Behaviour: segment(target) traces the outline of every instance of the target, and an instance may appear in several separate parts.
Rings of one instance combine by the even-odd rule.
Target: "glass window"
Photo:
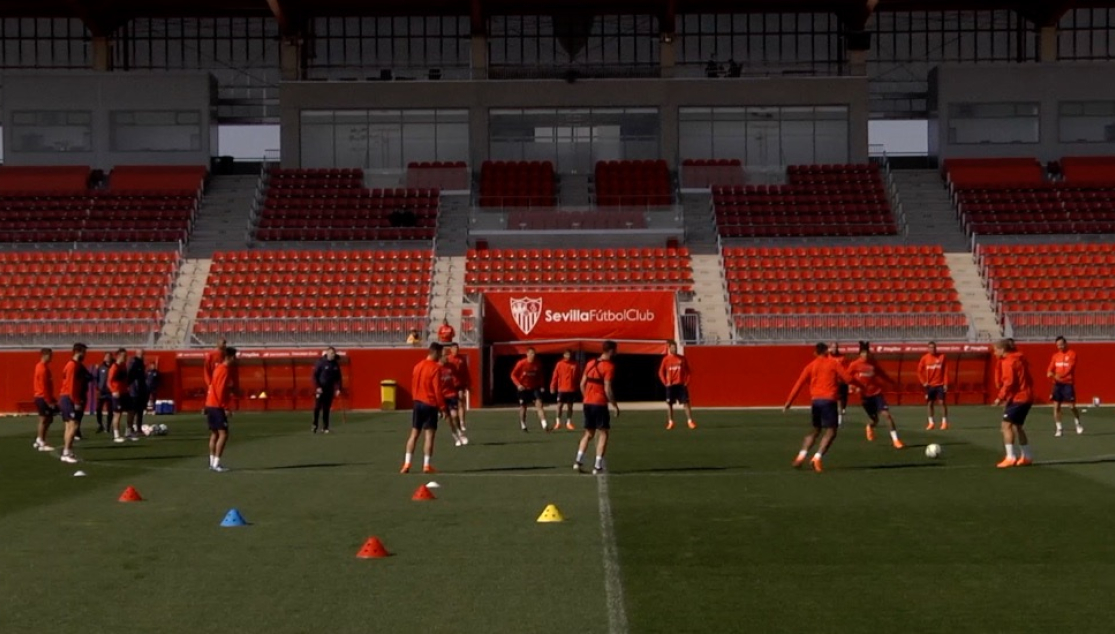
[[[42,153],[92,152],[92,113],[88,111],[14,111],[11,118],[13,145],[10,151]]]
[[[571,108],[567,109],[492,109],[489,113],[489,151],[491,160],[547,160],[553,162],[560,173],[590,173],[598,160],[657,159],[660,151],[659,115],[656,108]]]
[[[202,117],[200,111],[143,111],[110,111],[110,146],[113,152],[196,152],[201,150],[202,128]]]
[[[1059,140],[1063,143],[1106,143],[1115,142],[1115,102],[1109,101],[1061,102],[1059,106]]]
[[[309,110],[301,112],[301,158],[303,167],[335,167],[398,171],[404,169],[410,162],[433,161],[468,161],[468,112],[464,110],[442,110],[414,109],[410,110],[353,110],[321,111]]]
[[[948,130],[949,142],[955,144],[1003,144],[1038,143],[1040,138],[1039,104],[1035,103],[955,103],[948,106]]]
[[[679,159],[739,159],[750,166],[776,166],[788,164],[844,163],[849,160],[848,106],[772,106],[740,108],[679,108]]]

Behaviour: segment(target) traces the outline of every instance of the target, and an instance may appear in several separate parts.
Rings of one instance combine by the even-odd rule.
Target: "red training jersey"
[[[521,388],[530,390],[537,389],[542,387],[543,379],[541,365],[537,360],[533,361],[528,361],[524,356],[514,367],[511,373],[511,378],[514,383]]]
[[[108,385],[110,393],[119,394],[125,394],[128,390],[127,372],[124,364],[114,363],[108,367]]]
[[[559,360],[554,369],[551,381],[550,389],[552,392],[565,393],[576,392],[578,388],[578,367],[577,363],[571,360],[567,360],[563,359]]]
[[[1076,352],[1070,349],[1063,352],[1058,351],[1053,354],[1047,372],[1052,373],[1055,382],[1061,384],[1066,384],[1070,385],[1074,383],[1074,372],[1076,364]]]
[[[61,395],[68,396],[75,405],[83,406],[87,400],[87,396],[89,377],[87,372],[83,366],[78,362],[72,359],[64,366],[63,373],[63,379],[61,389]]]
[[[1015,403],[1033,402],[1033,383],[1029,368],[1028,362],[1022,353],[1017,351],[1007,354],[1000,362],[1000,375],[1002,383],[998,397],[999,401]]]
[[[229,367],[225,364],[221,362],[213,371],[205,402],[205,407],[212,407],[226,409],[231,409],[231,385]]]
[[[688,385],[691,375],[687,360],[684,356],[675,354],[667,354],[662,360],[658,372],[658,376],[663,385],[667,386],[684,385]]]
[[[917,369],[917,374],[920,384],[932,387],[938,387],[947,385],[946,372],[946,358],[944,354],[940,354],[934,355],[930,353],[926,353],[919,361]]]
[[[208,387],[212,382],[216,367],[222,364],[223,358],[223,354],[218,350],[212,350],[206,354],[203,365],[203,373],[205,382]]]
[[[851,375],[856,385],[860,387],[864,398],[876,396],[883,393],[884,384],[894,382],[884,370],[870,357],[865,359],[861,357],[852,361],[847,370]]]
[[[34,398],[41,398],[50,403],[55,403],[55,395],[51,371],[49,365],[43,361],[39,361],[34,368],[33,381],[33,393]]]
[[[449,343],[453,341],[455,337],[455,330],[451,325],[446,324],[439,327],[437,333],[438,341],[442,343]]]
[[[457,380],[460,391],[470,389],[470,378],[468,364],[468,359],[466,355],[458,353],[449,356],[449,360],[457,373]]]
[[[613,363],[609,360],[595,359],[587,363],[582,380],[583,390],[583,403],[590,405],[609,405],[605,384],[613,381],[615,368]]]
[[[790,392],[787,402],[792,402],[804,386],[809,383],[811,400],[837,400],[839,396],[839,387],[841,383],[851,384],[855,382],[853,377],[838,358],[830,356],[818,356],[804,368],[798,380]]]
[[[460,389],[459,385],[457,369],[450,363],[442,364],[439,374],[440,387],[443,398],[457,398]]]
[[[414,401],[419,402],[442,409],[446,407],[442,393],[441,376],[442,364],[427,358],[419,362],[414,368],[412,374],[412,395]]]

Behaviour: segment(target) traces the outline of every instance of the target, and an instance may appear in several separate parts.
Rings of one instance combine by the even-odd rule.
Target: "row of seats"
[[[555,266],[555,260],[547,258],[534,258],[522,260],[477,260],[471,259],[466,262],[466,272],[508,272],[521,271],[536,272],[565,271],[570,272],[591,271],[629,271],[636,270],[645,272],[682,270],[689,266],[689,259],[675,256],[658,258],[633,258],[616,262],[611,262],[592,259],[559,258],[560,266]]]
[[[411,291],[404,286],[429,286],[430,270],[420,272],[414,273],[387,272],[383,273],[344,273],[335,271],[318,273],[247,273],[231,272],[215,273],[211,271],[210,276],[214,284],[227,288],[234,294],[267,294],[271,292],[287,293],[284,289],[292,289],[291,292],[299,292],[318,287],[321,293],[344,292],[366,286],[385,286],[393,293],[407,293]]]
[[[1115,302],[1115,244],[1048,244],[1044,245],[981,245],[977,250],[981,274],[1000,317],[1009,317],[1017,327],[1015,312],[1082,312],[1105,310],[1104,305]]]
[[[579,249],[575,248],[509,249],[468,249],[467,256],[469,261],[476,259],[480,260],[545,261],[552,262],[558,260],[562,261],[562,266],[578,261],[592,260],[597,261],[605,260],[609,262],[615,261],[619,263],[632,258],[681,258],[688,260],[690,254],[687,247],[654,248],[650,247],[636,247],[626,248],[611,248]]]
[[[596,201],[598,206],[623,206],[668,205],[673,202],[673,189],[669,170],[665,160],[645,160],[641,161],[601,161],[596,164],[594,174]]]
[[[554,205],[556,189],[553,164],[549,161],[483,161],[481,168],[478,204],[483,207],[533,207]]]
[[[196,194],[202,190],[207,173],[206,166],[139,165],[115,166],[110,173],[108,181],[110,190],[115,192],[172,191],[191,191]]]
[[[679,180],[682,188],[710,188],[717,185],[744,185],[746,178],[740,159],[684,159],[679,170]]]
[[[203,335],[227,335],[232,332],[243,341],[267,341],[275,337],[310,336],[326,340],[342,337],[348,339],[365,338],[381,342],[386,336],[397,335],[397,340],[402,341],[409,330],[425,328],[425,319],[396,314],[370,319],[365,316],[352,316],[326,315],[325,311],[286,311],[274,319],[267,315],[250,315],[246,318],[218,317],[211,317],[194,325],[194,332]]]
[[[32,191],[43,193],[60,190],[86,190],[89,186],[92,169],[88,166],[16,166],[2,165],[0,169],[0,196],[6,196],[10,193]]]
[[[290,262],[311,264],[316,263],[378,262],[392,263],[411,261],[427,262],[434,256],[429,249],[372,250],[364,249],[354,249],[350,250],[340,249],[322,250],[300,249],[288,249],[286,250],[243,250],[221,251],[213,255],[213,263],[238,262],[254,262],[269,263]]]
[[[790,314],[867,313],[900,313],[913,314],[936,313],[962,313],[960,302],[948,299],[946,295],[938,295],[889,299],[873,306],[869,309],[862,308],[864,303],[870,304],[878,296],[870,293],[862,293],[854,296],[849,295],[837,300],[829,298],[804,298],[800,295],[773,295],[761,298],[749,294],[729,295],[731,305],[738,308],[737,314],[762,314],[776,310]]]
[[[210,271],[216,273],[250,274],[254,276],[271,277],[284,277],[290,275],[304,275],[309,276],[331,274],[393,276],[426,273],[431,267],[429,260],[341,260],[331,261],[328,274],[318,262],[286,260],[223,260],[213,262]]]
[[[368,316],[387,315],[387,311],[396,310],[409,310],[413,314],[422,314],[428,304],[428,293],[420,294],[397,295],[371,301],[359,302],[357,294],[341,295],[325,295],[310,287],[292,289],[302,294],[293,297],[276,293],[271,295],[224,295],[203,299],[201,306],[202,310],[248,311],[253,310],[346,310],[367,312]]]
[[[902,245],[898,246],[880,245],[854,245],[850,246],[807,246],[785,247],[727,246],[723,248],[723,257],[743,257],[768,261],[778,261],[796,258],[835,258],[839,260],[850,258],[860,258],[867,256],[903,259],[915,256],[939,256],[943,258],[943,248],[936,245]]]
[[[693,287],[692,265],[687,249],[537,249],[469,250],[466,262],[465,292],[470,294],[495,290],[518,290],[615,288],[618,284],[630,288],[691,292]]]
[[[641,212],[612,211],[604,212],[574,212],[556,211],[546,212],[512,211],[508,215],[506,228],[514,230],[605,230],[630,229],[645,229],[647,225],[646,217]]]
[[[729,291],[742,292],[784,292],[803,293],[814,290],[821,293],[836,292],[898,291],[905,292],[928,291],[946,291],[952,288],[950,281],[946,278],[938,278],[928,279],[923,276],[917,276],[910,268],[895,272],[895,276],[881,281],[862,278],[852,280],[841,274],[840,269],[826,269],[808,273],[794,274],[786,274],[782,271],[769,271],[762,272],[734,269],[726,272]]]
[[[437,230],[430,228],[402,228],[382,229],[360,228],[322,228],[316,227],[256,229],[256,238],[263,242],[283,241],[281,242],[323,241],[429,241],[434,239]]]
[[[470,188],[471,177],[467,165],[464,161],[424,161],[408,163],[406,175],[408,188],[433,188],[441,190],[466,190]]]
[[[897,226],[892,222],[884,222],[851,224],[845,223],[819,224],[797,224],[733,225],[725,224],[720,226],[719,233],[723,238],[783,238],[806,237],[843,237],[888,236],[897,235]]]

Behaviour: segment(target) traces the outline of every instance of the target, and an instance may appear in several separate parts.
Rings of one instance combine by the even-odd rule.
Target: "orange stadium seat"
[[[479,201],[481,207],[552,207],[555,202],[554,168],[550,161],[484,161],[481,167]]]
[[[607,249],[470,249],[467,253],[465,287],[466,293],[473,294],[487,291],[510,290],[589,290],[616,287],[693,292],[693,272],[688,250],[672,249],[654,249],[631,247]],[[561,267],[551,270],[553,261],[561,261]]]
[[[628,206],[667,205],[673,203],[673,188],[667,162],[660,160],[649,160],[600,161],[596,165],[594,174],[597,206]]]

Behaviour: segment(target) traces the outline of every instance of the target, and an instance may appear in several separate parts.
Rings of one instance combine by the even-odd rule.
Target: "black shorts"
[[[456,412],[458,410],[460,403],[460,399],[457,397],[445,397],[446,408],[452,412]]]
[[[945,401],[946,391],[945,386],[928,386],[926,389],[926,401],[931,403],[937,401]]]
[[[113,412],[120,413],[131,411],[131,405],[130,400],[127,394],[123,394],[118,397],[111,397],[112,409]]]
[[[229,425],[226,413],[223,408],[215,407],[206,407],[204,408],[209,430],[214,431],[221,431],[228,430]]]
[[[578,394],[577,392],[557,392],[557,403],[572,404],[576,402]]]
[[[1052,394],[1050,400],[1056,403],[1070,403],[1075,404],[1076,401],[1074,385],[1070,384],[1055,383],[1053,387]]]
[[[592,431],[597,430],[610,430],[610,412],[607,405],[583,404],[584,422],[584,429]]]
[[[35,405],[39,415],[46,417],[53,417],[57,412],[57,407],[47,403],[45,399],[37,397],[34,400]]]
[[[63,395],[59,400],[59,407],[63,421],[71,421],[77,423],[81,423],[84,413],[84,408],[75,404],[69,396]]]
[[[689,396],[687,386],[683,385],[672,385],[666,387],[666,402],[671,405],[676,403],[683,404],[689,404]]]
[[[838,398],[840,403],[846,404],[849,398],[850,389],[848,385],[844,383],[840,383],[838,387]]]
[[[862,402],[863,408],[870,418],[874,419],[877,418],[879,412],[889,410],[889,407],[883,395],[879,394],[871,397],[863,397]]]
[[[439,412],[436,407],[422,402],[414,402],[412,418],[412,428],[418,430],[436,430],[438,425],[438,418]]]
[[[839,409],[837,401],[821,399],[823,400],[813,400],[811,407],[812,426],[816,428],[837,428],[839,425]]]
[[[520,389],[518,392],[518,400],[521,406],[526,406],[531,405],[542,400],[541,389]]]
[[[1005,408],[1003,416],[1003,421],[1008,422],[1014,425],[1020,426],[1024,425],[1028,414],[1033,404],[1025,401],[1025,403],[1008,403]]]

